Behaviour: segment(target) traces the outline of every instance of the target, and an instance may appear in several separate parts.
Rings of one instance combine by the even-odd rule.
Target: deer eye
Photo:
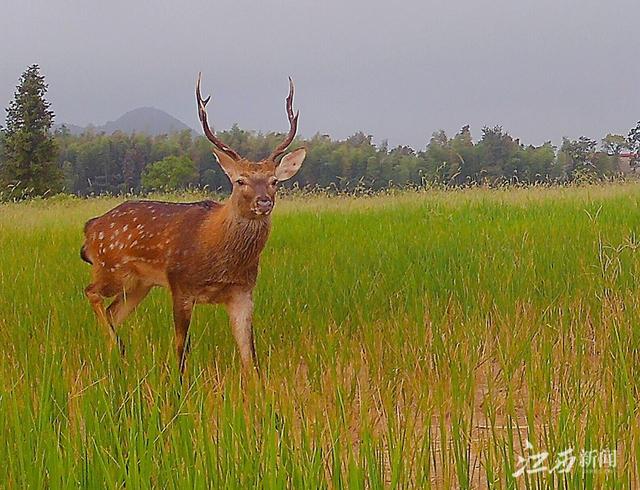
[[[243,186],[247,185],[247,181],[246,180],[241,178],[242,179],[237,179],[236,182],[238,185]]]
[[[271,186],[277,186],[279,182],[278,180],[274,178],[275,179],[271,179],[269,183],[270,183]]]

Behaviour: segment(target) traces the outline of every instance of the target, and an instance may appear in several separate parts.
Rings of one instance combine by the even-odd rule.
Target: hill
[[[142,107],[130,111],[124,114],[114,121],[109,121],[100,126],[95,126],[91,125],[84,127],[71,124],[64,124],[71,134],[80,134],[89,128],[99,133],[111,134],[117,131],[121,131],[127,133],[143,133],[151,135],[169,134],[186,130],[192,131],[194,130],[181,121],[166,112],[156,108],[150,107]]]

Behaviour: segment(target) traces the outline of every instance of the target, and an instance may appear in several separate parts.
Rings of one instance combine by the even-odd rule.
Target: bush
[[[195,163],[189,157],[183,156],[170,156],[155,162],[146,167],[142,175],[142,185],[145,190],[176,190],[183,189],[192,184],[197,183],[198,177],[198,172]]]

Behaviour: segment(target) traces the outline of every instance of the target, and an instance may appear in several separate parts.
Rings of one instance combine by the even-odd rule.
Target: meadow
[[[244,379],[223,309],[199,306],[190,330],[192,346],[186,378],[181,385],[174,356],[170,302],[166,290],[154,290],[119,331],[126,347],[125,359],[108,350],[106,338],[84,296],[90,269],[78,256],[84,221],[123,201],[117,198],[61,198],[0,205],[0,488],[640,488],[639,390],[640,384],[640,183],[577,187],[400,191],[371,196],[293,195],[279,201],[274,213],[272,235],[262,258],[256,297],[255,330],[262,380]],[[528,456],[548,452],[538,466]],[[598,453],[595,464],[584,458]]]

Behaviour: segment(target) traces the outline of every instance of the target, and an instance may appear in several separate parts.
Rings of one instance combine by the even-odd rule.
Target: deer
[[[293,177],[301,167],[306,155],[304,146],[286,153],[297,133],[299,112],[293,112],[294,84],[290,77],[286,108],[290,128],[284,139],[265,160],[248,161],[219,139],[209,125],[206,106],[212,96],[203,99],[201,95],[201,72],[196,81],[196,98],[199,118],[204,134],[212,144],[212,150],[221,168],[232,183],[231,195],[222,203],[210,200],[188,203],[141,200],[126,201],[100,216],[86,221],[80,257],[92,266],[90,283],[85,289],[85,294],[100,324],[108,331],[110,349],[116,346],[125,353],[117,329],[154,287],[166,287],[171,294],[175,332],[175,350],[181,378],[185,370],[188,346],[188,332],[193,310],[197,304],[224,305],[244,370],[259,372],[253,332],[253,292],[257,281],[260,257],[270,233],[272,213],[279,184]],[[105,309],[105,301],[111,298],[111,303]]]

